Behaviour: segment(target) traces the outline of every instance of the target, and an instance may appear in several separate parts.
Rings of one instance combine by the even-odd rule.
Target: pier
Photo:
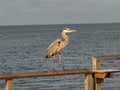
[[[109,69],[101,70],[101,66],[100,63],[102,59],[102,61],[113,60],[120,60],[120,55],[109,55],[107,56],[93,56],[92,58],[93,66],[92,70],[84,69],[78,69],[80,68],[74,69],[65,69],[64,71],[62,70],[55,70],[55,72],[51,71],[53,70],[49,71],[44,71],[30,72],[26,72],[14,73],[4,74],[0,74],[0,80],[4,80],[6,81],[5,84],[5,90],[13,90],[14,86],[14,79],[27,78],[46,77],[56,76],[71,75],[82,74],[86,77],[85,78],[83,82],[85,82],[85,89],[83,90],[101,90],[101,83],[103,83],[106,77],[107,78],[112,78],[112,75],[115,73],[119,73],[120,71],[120,70],[116,69]]]

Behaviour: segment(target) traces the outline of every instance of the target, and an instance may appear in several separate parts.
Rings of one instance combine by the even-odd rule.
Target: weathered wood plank
[[[120,70],[116,69],[105,69],[103,70],[92,70],[93,73],[115,73],[120,72]]]
[[[2,74],[0,75],[0,79],[12,79],[23,78],[27,78],[38,77],[42,77],[55,76],[68,75],[81,74],[92,73],[91,70],[77,69],[73,69],[69,70],[64,70],[66,71],[58,70],[54,71],[56,72],[50,71],[45,71],[31,72],[24,72],[18,73],[6,74]]]
[[[98,78],[105,79],[105,78],[107,74],[108,73],[95,73],[95,78]]]
[[[120,54],[116,55],[112,55],[102,56],[92,56],[98,59],[99,60],[120,60]]]

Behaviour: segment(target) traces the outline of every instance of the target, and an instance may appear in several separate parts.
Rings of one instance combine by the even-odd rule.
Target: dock
[[[85,81],[85,90],[101,90],[101,83],[103,83],[106,78],[114,78],[112,77],[114,73],[119,73],[120,71],[120,70],[116,69],[109,69],[101,70],[101,68],[100,61],[103,60],[103,61],[106,60],[104,61],[111,60],[120,60],[120,55],[109,55],[107,56],[93,56],[92,58],[93,64],[93,68],[92,70],[84,69],[78,69],[80,68],[74,69],[65,69],[64,71],[62,70],[56,70],[53,72],[52,70],[48,71],[44,71],[28,72],[13,73],[5,74],[0,74],[0,80],[4,80],[6,81],[5,84],[5,90],[13,90],[14,86],[14,79],[28,78],[47,77],[57,76],[70,75],[78,75],[76,74],[80,75],[81,74],[85,76],[84,83]]]

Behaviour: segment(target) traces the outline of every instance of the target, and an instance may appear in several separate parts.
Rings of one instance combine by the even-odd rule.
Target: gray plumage
[[[60,49],[60,43],[62,42],[61,39],[55,39],[57,40],[53,41],[46,51],[45,55],[46,57],[47,58],[48,58],[55,55],[60,53],[62,51],[58,49]]]

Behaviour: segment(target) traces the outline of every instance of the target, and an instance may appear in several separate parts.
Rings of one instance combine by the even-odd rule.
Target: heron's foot
[[[54,68],[53,68],[52,72],[55,73],[56,72]]]
[[[62,66],[62,71],[65,72],[64,66]]]

